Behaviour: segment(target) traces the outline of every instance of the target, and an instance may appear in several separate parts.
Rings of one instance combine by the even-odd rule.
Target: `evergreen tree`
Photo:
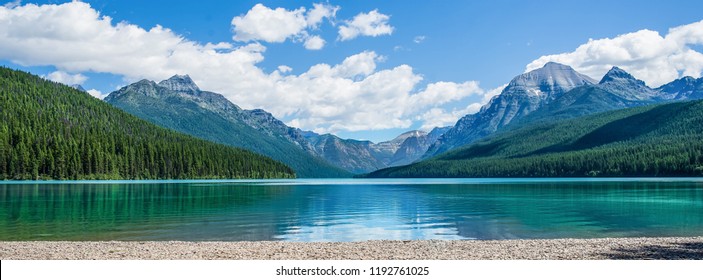
[[[0,67],[0,179],[24,180],[33,179],[155,179],[228,178],[288,178],[296,176],[289,167],[272,159],[241,149],[210,142],[156,126],[122,111],[85,93],[64,85],[48,81],[27,73]]]
[[[669,103],[614,111],[563,121],[534,124],[498,133],[474,144],[453,150],[428,160],[406,166],[384,169],[366,175],[370,177],[584,177],[595,176],[606,177],[655,176],[703,176],[703,101]]]

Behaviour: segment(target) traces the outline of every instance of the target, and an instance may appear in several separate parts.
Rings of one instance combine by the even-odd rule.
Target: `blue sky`
[[[31,11],[45,19],[25,26],[9,26],[35,40],[47,34],[36,31],[66,28],[42,43],[45,48],[25,51],[21,41],[1,31],[0,63],[63,81],[77,81],[97,95],[103,95],[138,79],[164,79],[173,74],[190,74],[203,89],[221,92],[232,101],[246,108],[264,108],[291,125],[323,132],[331,132],[345,138],[385,140],[410,129],[427,129],[434,125],[451,125],[464,114],[474,112],[513,77],[547,60],[570,62],[577,69],[598,79],[607,68],[617,64],[654,86],[683,75],[700,76],[702,67],[695,52],[700,54],[703,38],[699,38],[701,26],[703,3],[698,1],[298,1],[84,1],[89,7],[58,1],[21,1],[7,4],[5,10],[16,11],[29,3],[39,5]],[[263,23],[244,18],[259,3],[265,8],[287,16],[300,7],[297,19],[310,20],[310,12],[317,2],[337,12],[284,37],[283,42],[274,42],[257,35],[243,36],[244,25],[262,32],[256,25]],[[163,65],[152,69],[139,62],[112,67],[104,65],[125,60],[119,50],[133,45],[121,46],[129,35],[106,40],[108,47],[103,47],[87,36],[102,37],[94,34],[111,34],[120,22],[150,33],[137,36],[145,47],[134,49],[132,56],[144,55],[143,61],[154,59]],[[236,58],[213,58],[210,64],[224,61],[221,69],[237,69],[225,73],[203,63],[198,67],[165,59],[197,59],[207,43],[229,43],[226,48],[212,50],[220,53],[239,52]],[[375,27],[389,27],[391,31],[379,30],[347,39],[341,38],[339,31],[342,26],[351,26],[356,16],[370,14],[380,20]],[[160,47],[166,52],[184,54],[162,57],[148,51],[148,45],[176,38],[201,47],[183,51],[178,42]],[[112,18],[109,24],[87,31],[79,26],[63,25],[62,20],[86,15],[83,25],[92,25],[104,16]],[[304,43],[314,35],[326,42],[320,50],[307,50]],[[676,33],[687,37],[667,36],[670,28],[684,26],[693,31]],[[171,30],[166,35],[148,32],[157,25]],[[589,38],[596,41],[590,51],[577,52],[578,46],[589,45]],[[54,13],[43,4],[60,4],[64,11]],[[76,48],[75,53],[63,51],[52,52],[58,48]],[[311,71],[311,67],[322,64],[330,68]],[[233,23],[233,17],[243,18],[239,25]],[[115,45],[115,50],[98,53]],[[91,20],[91,10],[99,14]],[[94,51],[100,55],[89,56]]]

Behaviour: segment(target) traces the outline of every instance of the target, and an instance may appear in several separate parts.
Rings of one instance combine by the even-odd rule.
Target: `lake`
[[[319,180],[180,181],[0,182],[0,240],[176,240],[199,241],[211,240],[232,241],[250,240],[321,241],[405,240],[418,239],[509,239],[674,236],[703,236],[703,178],[629,179],[377,179]]]

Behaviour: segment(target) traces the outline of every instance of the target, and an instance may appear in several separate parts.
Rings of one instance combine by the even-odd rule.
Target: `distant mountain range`
[[[674,102],[617,110],[553,122],[529,124],[515,129],[498,132],[476,142],[450,151],[430,159],[404,166],[388,168],[373,172],[364,176],[376,178],[399,177],[580,177],[598,176],[619,177],[644,176],[703,176],[703,100],[683,102]]]
[[[378,143],[363,140],[343,139],[332,134],[320,134],[288,126],[262,109],[244,110],[218,93],[201,90],[188,75],[177,75],[160,82],[141,80],[111,93],[104,99],[107,103],[154,124],[206,140],[255,152],[286,164],[300,177],[349,177],[382,169],[401,170],[403,165],[418,167],[427,162],[452,159],[461,151],[461,161],[487,153],[485,142],[500,136],[505,142],[509,133],[526,129],[546,129],[538,126],[616,110],[658,104],[703,99],[703,78],[684,77],[655,89],[615,66],[598,81],[580,73],[568,66],[551,62],[541,68],[516,76],[498,95],[494,97],[476,113],[464,116],[453,126],[433,129],[429,132],[416,130],[405,132],[391,140]],[[451,174],[476,174],[456,171],[457,166],[446,166]],[[80,85],[73,85],[77,92],[86,93]],[[384,170],[372,174],[390,174]],[[533,135],[540,135],[540,131],[532,131]],[[472,144],[485,143],[476,148]],[[613,174],[601,170],[599,174]],[[508,141],[521,141],[517,137]],[[406,174],[398,171],[392,174]]]
[[[146,80],[132,84],[110,94],[105,101],[135,115],[159,125],[205,139],[251,150],[281,161],[292,167],[300,177],[344,177],[391,167],[409,164],[423,159],[427,159],[472,143],[500,131],[507,131],[536,123],[567,119],[608,111],[659,103],[703,98],[703,80],[686,77],[654,89],[647,87],[644,83],[618,67],[613,67],[599,82],[578,72],[568,66],[551,62],[543,67],[517,76],[496,96],[477,113],[464,116],[453,127],[435,128],[431,132],[411,131],[402,134],[392,140],[378,143],[363,140],[343,139],[331,134],[319,134],[290,127],[262,109],[244,110],[217,93],[203,91],[187,76],[177,75],[158,83]]]
[[[610,176],[703,176],[702,151],[703,128],[698,121],[703,120],[703,102],[681,102],[703,98],[703,78],[684,77],[655,89],[649,88],[644,82],[615,66],[597,83],[592,79],[575,71],[571,67],[555,63],[548,63],[542,68],[517,76],[499,95],[495,97],[478,112],[462,118],[429,148],[422,161],[406,166],[385,169],[370,173],[369,177],[493,177]],[[633,107],[637,109],[619,110]]]
[[[292,167],[299,177],[350,177],[352,173],[364,173],[387,167],[410,163],[418,159],[427,149],[447,128],[438,128],[429,133],[418,131],[407,132],[390,141],[377,143],[340,138],[330,134],[321,135],[311,132],[289,127],[266,111],[259,109],[245,110],[234,104],[220,94],[200,90],[188,75],[176,75],[159,83],[143,80],[127,86],[109,94],[105,101],[132,114],[161,126],[215,142],[251,150],[281,161]]]
[[[649,88],[644,83],[618,67],[614,67],[597,83],[591,78],[577,72],[569,66],[551,62],[543,67],[515,77],[502,92],[481,108],[479,112],[467,115],[462,118],[430,147],[423,158],[428,158],[473,142],[503,129],[511,129],[518,126],[535,122],[572,118],[612,110],[665,102],[691,100],[703,98],[703,78],[696,79],[686,77],[654,89]]]
[[[311,148],[298,130],[288,127],[263,110],[243,110],[219,94],[200,90],[189,76],[177,75],[158,83],[151,81],[143,80],[127,86],[109,94],[105,101],[134,115],[158,125],[211,141],[250,150],[283,162],[295,170],[298,177],[347,177],[351,174],[335,167],[307,152]]]
[[[406,132],[400,135],[392,140],[378,143],[349,139],[343,139],[331,134],[320,135],[312,132],[305,132],[304,135],[312,145],[315,153],[335,165],[354,173],[364,173],[387,167],[402,165],[411,163],[419,159],[427,150],[432,142],[433,143],[450,127],[434,128],[430,133],[417,130]]]

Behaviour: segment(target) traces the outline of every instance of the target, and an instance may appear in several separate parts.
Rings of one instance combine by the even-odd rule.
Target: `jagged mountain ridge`
[[[560,96],[565,92],[577,87],[595,84],[595,80],[587,76],[577,72],[569,66],[551,62],[543,67],[517,76],[496,96],[477,113],[464,116],[450,129],[434,143],[430,147],[425,155],[427,157],[467,144],[490,134],[518,119],[527,115]]]
[[[197,94],[201,92],[199,88],[191,78],[187,75],[175,75],[170,78],[162,81],[157,84],[160,86],[166,88],[172,91],[187,93],[193,94]]]
[[[598,84],[588,85],[575,88],[565,93],[533,112],[529,115],[515,123],[516,126],[522,125],[541,120],[547,120],[551,121],[571,118],[608,111],[646,105],[666,100],[661,94],[645,85],[643,81],[637,79],[625,71],[617,67],[614,67],[606,73]]]
[[[390,141],[376,143],[339,138],[333,135],[319,135],[288,126],[269,113],[261,109],[245,110],[236,105],[220,94],[201,90],[188,75],[177,75],[158,83],[147,80],[136,82],[110,94],[105,101],[143,118],[163,126],[214,141],[248,149],[267,155],[291,165],[298,172],[300,177],[318,177],[319,173],[329,173],[329,167],[339,168],[355,173],[364,173],[390,166],[410,163],[416,160],[440,134],[436,131],[428,141],[429,134],[421,131],[410,131],[402,134]],[[396,153],[402,146],[403,152]],[[324,168],[311,168],[316,165]]]
[[[259,109],[249,110],[242,109],[219,94],[200,90],[190,77],[178,75],[157,84],[146,80],[135,83],[144,96],[156,97],[164,94],[164,90],[176,95],[167,98],[176,104],[186,101],[195,103],[198,107],[276,139],[282,139],[294,145],[301,150],[333,165],[355,173],[364,173],[387,167],[412,163],[442,149],[432,150],[448,143],[446,149],[479,139],[496,131],[542,119],[563,119],[617,109],[644,105],[656,102],[694,98],[700,95],[701,79],[683,78],[653,90],[622,69],[615,67],[598,82],[575,71],[571,67],[555,63],[549,63],[542,68],[515,77],[502,93],[494,98],[477,113],[465,116],[454,126],[433,134],[419,131],[408,131],[391,140],[378,143],[339,138],[333,135],[320,135],[287,126],[267,112]],[[119,92],[115,92],[113,96],[119,96]],[[115,97],[108,97],[108,102]]]
[[[426,160],[409,165],[384,169],[365,175],[374,178],[398,178],[421,177],[433,178],[448,177],[579,177],[593,176],[608,177],[663,176],[703,176],[703,141],[694,141],[703,137],[703,101],[699,101],[668,102],[611,111],[547,123],[534,123],[515,129],[500,131],[476,142]]]
[[[439,128],[435,128],[428,133],[414,135],[406,138],[397,150],[391,160],[390,166],[396,166],[409,164],[414,162],[421,158],[429,148],[431,144],[437,141],[437,139],[450,129],[450,127],[443,127]]]
[[[286,126],[263,110],[245,110],[234,104],[220,94],[200,90],[188,75],[177,75],[158,84],[152,81],[142,80],[117,90],[106,97],[105,101],[130,113],[159,125],[205,139],[254,151],[284,162],[293,168],[299,177],[348,177],[348,173],[311,154],[309,146],[298,130]]]
[[[330,162],[354,173],[364,173],[388,167],[408,164],[420,159],[430,145],[449,128],[445,127],[442,128],[435,128],[429,133],[417,130],[409,131],[401,134],[392,140],[376,143],[351,139],[343,139],[331,134],[325,134],[321,135],[313,132],[305,132],[304,135],[313,146],[316,153]]]
[[[619,67],[612,67],[596,85],[591,78],[584,78],[585,82],[566,91],[553,91],[551,95],[544,97],[538,102],[534,96],[541,92],[536,85],[547,84],[560,80],[547,78],[546,72],[554,72],[555,68],[568,73],[572,77],[586,77],[567,66],[550,62],[542,68],[517,76],[501,94],[495,97],[477,113],[464,116],[447,133],[431,146],[423,158],[427,158],[475,141],[502,129],[510,129],[537,121],[567,119],[612,110],[641,106],[659,102],[703,99],[703,78],[696,79],[689,77],[680,79],[655,89],[650,88],[642,81],[637,79]],[[577,84],[562,82],[561,90]],[[528,76],[542,81],[525,82]],[[510,111],[515,112],[515,108],[524,108],[516,114],[510,114]],[[512,105],[513,110],[500,110]],[[510,85],[523,85],[516,89]],[[514,104],[528,104],[521,107]],[[530,92],[537,93],[530,96]]]
[[[696,79],[689,76],[681,78],[661,86],[657,89],[666,99],[675,100],[690,100],[703,99],[703,77]]]
[[[640,80],[618,67],[614,66],[607,72],[598,84],[599,87],[604,90],[612,93],[626,100],[637,101],[652,101],[661,100],[657,91],[650,88],[644,82]]]

